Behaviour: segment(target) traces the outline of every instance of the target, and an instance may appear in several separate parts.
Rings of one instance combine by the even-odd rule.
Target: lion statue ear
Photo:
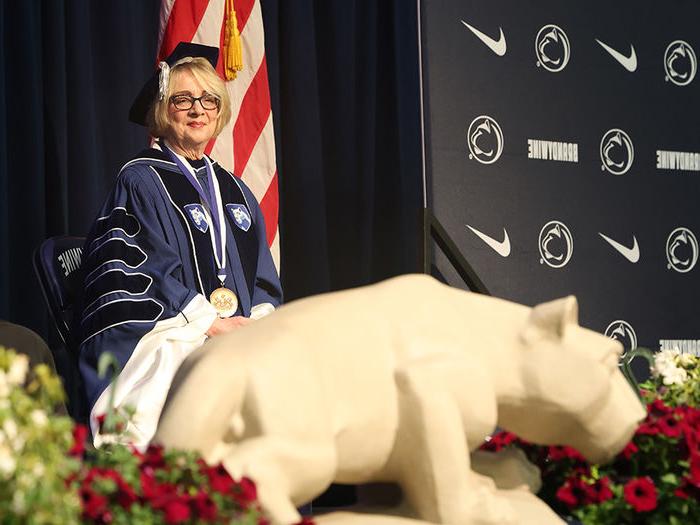
[[[552,339],[561,339],[565,332],[565,328],[569,325],[574,324],[578,325],[578,303],[575,296],[568,296],[563,298],[537,305],[533,307],[522,335],[526,342],[532,342],[543,338]]]

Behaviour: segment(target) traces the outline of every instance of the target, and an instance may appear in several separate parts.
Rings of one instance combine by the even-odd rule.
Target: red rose
[[[234,481],[226,470],[220,463],[217,467],[209,467],[204,471],[209,479],[210,485],[213,490],[222,494],[230,494],[235,484]]]
[[[610,488],[610,479],[607,477],[603,477],[587,487],[587,499],[586,504],[590,504],[592,503],[599,504],[612,498],[613,494]]]
[[[294,525],[315,525],[315,523],[312,518],[308,517],[302,517],[302,520],[296,524]]]
[[[689,483],[698,488],[700,488],[700,455],[696,454],[692,454],[690,458],[689,476],[687,479]]]
[[[236,485],[234,492],[234,497],[241,507],[246,508],[257,500],[257,491],[254,482],[250,479],[244,476]]]
[[[579,494],[575,493],[574,488],[571,483],[567,482],[559,488],[556,493],[556,497],[565,504],[569,507],[572,508],[579,504]]]
[[[133,489],[123,478],[120,473],[115,470],[93,467],[87,473],[82,482],[83,489],[92,490],[92,482],[96,479],[109,479],[115,482],[117,487],[116,498],[119,505],[127,510],[133,503],[137,501],[138,497]]]
[[[583,465],[579,465],[572,468],[572,474],[576,475],[579,477],[586,477],[586,478],[591,476],[591,472],[590,467],[587,463]]]
[[[155,445],[150,445],[147,449],[143,456],[141,463],[141,468],[144,469],[150,468],[155,469],[162,468],[166,466],[165,461],[163,454],[163,447]]]
[[[655,422],[644,421],[638,428],[636,432],[637,435],[657,435],[660,433],[660,429],[658,427]]]
[[[121,506],[125,509],[129,509],[133,503],[135,503],[138,499],[137,495],[131,486],[123,480],[120,475],[120,480],[118,481],[118,485],[119,491],[117,496],[117,500],[120,506]]]
[[[481,449],[483,450],[497,452],[509,445],[519,441],[519,438],[514,433],[506,431],[499,431],[482,444]]]
[[[571,477],[557,490],[556,497],[570,508],[573,508],[583,504],[589,499],[589,496],[586,483],[579,478],[575,478]]]
[[[681,484],[674,490],[674,495],[681,499],[688,499],[690,496],[690,489],[693,488],[689,486],[687,479],[683,479]]]
[[[625,499],[633,508],[636,512],[646,512],[655,509],[657,505],[657,490],[652,480],[648,477],[637,478],[630,480],[624,487],[624,493]]]
[[[199,492],[193,500],[194,507],[197,517],[207,522],[215,522],[217,518],[217,507],[214,501],[204,492]]]
[[[160,490],[157,495],[150,499],[149,502],[150,506],[155,509],[159,509],[163,510],[170,504],[174,501],[179,499],[180,495],[177,494],[174,486],[166,484],[158,486]]]
[[[679,498],[682,499],[687,499],[689,498],[689,494],[688,494],[683,486],[680,486],[674,490],[674,495]]]
[[[682,428],[689,455],[697,454],[700,453],[700,431],[695,427],[690,425],[689,426],[685,420],[682,425]]]
[[[681,436],[682,429],[675,415],[671,413],[659,418],[656,422],[660,430],[665,436],[674,438]]]
[[[191,515],[190,508],[185,498],[173,498],[165,504],[164,508],[165,520],[167,524],[178,524],[187,521]]]
[[[152,499],[158,495],[158,484],[153,475],[145,472],[141,472],[140,474],[141,490],[144,498],[148,500]]]
[[[85,443],[88,433],[88,428],[84,425],[78,424],[73,427],[73,443],[71,448],[68,453],[69,455],[73,456],[80,457],[84,454],[85,450]]]
[[[636,444],[632,441],[630,441],[625,447],[621,453],[627,460],[631,459],[632,456],[639,451],[639,449]]]
[[[105,471],[105,477],[111,479],[117,483],[118,490],[117,499],[119,505],[126,509],[129,509],[133,503],[137,501],[138,497],[133,489],[123,478],[119,472],[112,470]]]
[[[83,485],[79,490],[79,495],[81,499],[83,514],[83,516],[94,520],[101,519],[102,515],[107,511],[107,498],[93,490],[92,487]]]
[[[498,442],[499,442],[504,446],[511,444],[517,441],[518,439],[517,435],[511,432],[505,431],[501,431],[495,435]]]
[[[692,497],[700,501],[700,489],[692,484],[686,476],[682,481],[678,488],[675,489],[674,494],[677,498],[686,499]]]
[[[658,416],[662,416],[672,412],[673,409],[664,403],[664,401],[658,398],[651,403],[647,405],[647,409],[648,413],[653,414]]]
[[[82,482],[84,486],[90,485],[92,481],[95,477],[99,476],[101,472],[101,469],[97,467],[91,467],[88,471],[84,478]]]
[[[685,423],[690,426],[696,428],[700,427],[700,409],[685,406],[678,409],[682,411]]]
[[[175,497],[176,489],[174,485],[167,483],[158,483],[153,475],[145,472],[141,472],[140,477],[143,498],[148,501],[153,508],[164,508],[167,503],[174,497]]]
[[[565,459],[572,459],[577,461],[586,462],[585,458],[575,449],[571,447],[567,446],[548,446],[548,454],[547,458],[552,461],[557,461]]]

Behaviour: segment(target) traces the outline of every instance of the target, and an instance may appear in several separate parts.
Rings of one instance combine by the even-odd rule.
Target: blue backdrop
[[[668,347],[697,352],[700,341],[697,300],[700,289],[698,258],[700,175],[700,80],[697,76],[699,3],[688,1],[661,2],[628,0],[615,2],[428,0],[422,2],[422,34],[429,203],[493,295],[531,304],[572,293],[579,297],[582,324],[621,340],[627,346]],[[456,275],[439,255],[436,263],[451,283],[458,284]]]

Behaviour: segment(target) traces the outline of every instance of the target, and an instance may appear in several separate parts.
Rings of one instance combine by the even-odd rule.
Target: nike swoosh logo
[[[631,52],[629,57],[624,55],[596,38],[596,42],[599,44],[617,61],[629,72],[634,72],[637,68],[637,59],[633,45],[630,44]]]
[[[635,236],[633,236],[633,244],[631,248],[629,248],[599,232],[599,235],[630,262],[632,263],[636,263],[639,261],[640,253],[638,244]]]
[[[499,56],[503,56],[506,52],[507,46],[504,34],[501,28],[499,27],[500,34],[498,42],[469,24],[463,20],[460,21],[489,48],[496,54]]]
[[[504,233],[504,241],[498,241],[474,228],[466,224],[467,227],[502,257],[508,257],[510,253],[511,249],[510,241],[507,233],[505,228],[503,229]]]

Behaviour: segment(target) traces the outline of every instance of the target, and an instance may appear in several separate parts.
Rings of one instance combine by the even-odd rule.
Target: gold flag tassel
[[[234,8],[233,0],[226,0],[225,11],[224,66],[226,80],[232,80],[236,78],[237,72],[242,70],[243,66],[242,55],[242,44],[235,11]]]

